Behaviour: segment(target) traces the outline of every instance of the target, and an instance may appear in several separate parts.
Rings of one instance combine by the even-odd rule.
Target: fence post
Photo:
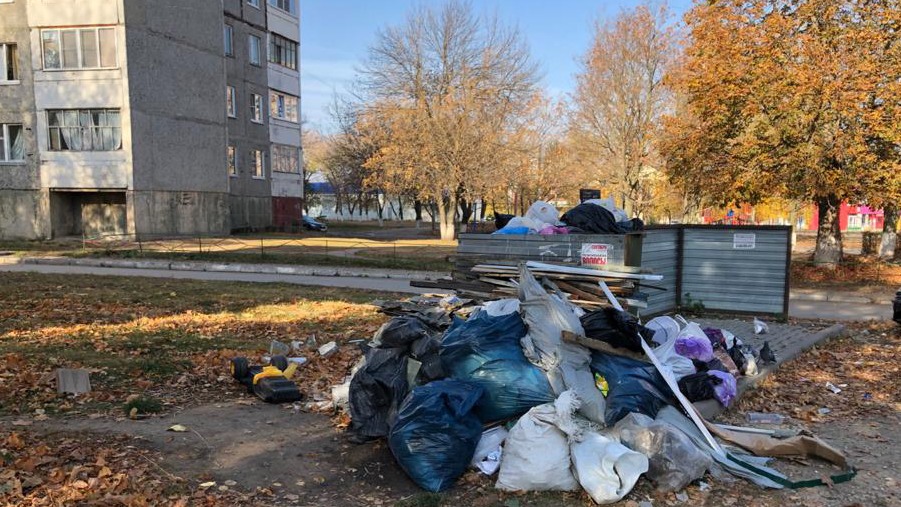
[[[395,266],[397,265],[397,242],[396,238],[393,242],[393,258]]]
[[[328,241],[329,240],[325,239],[325,255],[328,256]]]
[[[142,241],[139,236],[137,239],[137,240],[139,248],[139,254],[143,255]]]
[[[84,230],[82,233],[82,251],[85,252],[86,250],[86,240]]]
[[[264,252],[264,241],[262,237],[260,239],[260,248],[261,258],[264,257],[265,253]]]
[[[202,246],[202,237],[200,236],[198,236],[198,249],[199,253],[203,253]]]

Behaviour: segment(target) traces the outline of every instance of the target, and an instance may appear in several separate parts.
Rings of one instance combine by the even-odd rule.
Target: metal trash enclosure
[[[648,315],[662,313],[696,305],[706,310],[767,314],[788,315],[792,227],[786,226],[673,225],[647,228],[643,243],[642,266],[664,276],[663,282],[657,282],[666,292],[650,289],[644,290],[649,294],[648,307],[643,313]]]
[[[621,235],[512,235],[460,234],[457,255],[478,262],[488,262],[492,259],[531,260],[579,265],[582,244],[604,244],[610,247],[606,262],[611,266],[640,266],[664,277],[662,281],[643,285],[642,292],[648,295],[648,307],[639,311],[643,315],[654,315],[694,306],[710,310],[788,316],[792,228],[788,226],[680,225],[649,226],[644,232]]]

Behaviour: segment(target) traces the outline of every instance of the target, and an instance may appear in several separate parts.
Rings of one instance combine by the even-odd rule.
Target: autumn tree
[[[511,127],[534,94],[538,72],[518,31],[502,27],[496,19],[476,16],[468,3],[452,0],[434,8],[424,4],[413,10],[404,24],[380,31],[360,71],[366,100],[365,131],[374,139],[379,139],[379,148],[366,163],[378,182],[400,188],[414,189],[418,197],[436,204],[442,240],[455,236],[455,214],[462,208],[464,217],[472,202],[505,177],[501,169],[509,156]]]
[[[580,149],[580,160],[598,173],[597,179],[615,189],[616,201],[632,214],[641,215],[649,209],[652,199],[652,181],[655,171],[663,167],[656,148],[662,117],[670,107],[670,94],[663,82],[664,74],[674,60],[677,48],[677,33],[670,22],[665,6],[640,5],[632,10],[624,11],[612,21],[597,24],[592,45],[582,61],[582,72],[578,75],[571,125],[573,140]]]
[[[819,229],[814,259],[817,264],[833,266],[841,260],[842,245],[837,212],[842,201],[864,201],[879,204],[897,194],[897,134],[890,124],[898,119],[890,104],[898,101],[888,90],[897,89],[899,66],[887,57],[899,31],[897,22],[898,2],[866,2],[839,0],[739,0],[697,3],[686,16],[690,37],[683,65],[672,77],[676,89],[686,97],[686,108],[668,120],[664,145],[668,169],[675,182],[701,186],[708,197],[722,203],[733,201],[756,203],[772,195],[815,203],[819,211]]]

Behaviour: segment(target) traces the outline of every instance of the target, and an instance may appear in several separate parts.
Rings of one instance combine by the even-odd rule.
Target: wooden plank
[[[636,352],[623,348],[618,348],[600,340],[594,339],[564,330],[562,333],[562,341],[577,344],[593,350],[595,350],[609,354],[625,357],[648,363],[651,362],[645,354]]]
[[[600,297],[582,290],[564,281],[558,280],[556,283],[562,290],[580,298],[581,300],[593,302],[602,302],[605,300]]]

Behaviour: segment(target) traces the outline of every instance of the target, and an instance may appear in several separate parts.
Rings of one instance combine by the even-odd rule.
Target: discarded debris
[[[89,371],[85,369],[74,369],[60,368],[56,370],[57,392],[61,394],[81,394],[91,392],[91,385],[89,375]]]
[[[186,432],[190,430],[185,426],[180,424],[176,424],[167,428],[167,431],[178,432]]]
[[[332,341],[321,346],[318,350],[320,357],[328,357],[337,352],[338,350],[338,346],[336,342]]]

